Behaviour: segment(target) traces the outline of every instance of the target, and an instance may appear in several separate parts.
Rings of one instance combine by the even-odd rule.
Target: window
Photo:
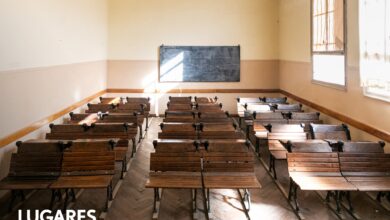
[[[345,84],[345,41],[345,13],[344,0],[312,0],[312,51],[313,73],[313,81],[318,82],[323,84],[340,86],[344,88]]]
[[[360,28],[360,75],[361,83],[365,95],[383,100],[390,101],[390,2],[387,0],[360,0],[359,7],[359,12],[360,16],[359,20]]]

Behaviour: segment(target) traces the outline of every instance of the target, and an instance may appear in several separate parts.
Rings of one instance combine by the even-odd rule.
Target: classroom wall
[[[107,0],[1,0],[0,5],[0,105],[1,110],[0,119],[1,123],[0,130],[1,143],[9,135],[74,104],[101,91],[106,89],[107,51]],[[4,147],[0,146],[0,180],[8,173],[11,152],[15,151],[15,144],[11,143]],[[43,138],[48,126],[47,121],[42,123],[42,128],[20,139],[25,140],[31,138]],[[0,191],[0,196],[5,192]]]
[[[350,117],[364,123],[390,133],[390,107],[389,103],[364,96],[360,86],[359,65],[359,42],[358,11],[358,1],[354,0],[347,0],[347,36],[348,40],[347,51],[347,87],[346,91],[336,89],[311,83],[312,78],[310,50],[310,0],[279,0],[279,51],[280,63],[279,67],[280,81],[280,88],[305,99]],[[354,139],[371,139],[376,140],[378,139],[357,130],[352,133]],[[390,145],[386,148],[390,151]]]
[[[106,0],[8,0],[0,2],[0,99],[2,113],[0,117],[1,124],[0,129],[0,137],[3,137],[34,122],[50,115],[106,88],[107,30],[107,7]]]
[[[135,0],[109,0],[108,63],[108,88],[133,88],[151,90],[157,89],[180,88],[278,88],[278,44],[277,40],[278,34],[277,22],[278,16],[278,1],[272,0],[167,0],[162,1],[148,0],[139,1]],[[241,45],[241,83],[158,83],[158,49],[161,44],[170,45]]]

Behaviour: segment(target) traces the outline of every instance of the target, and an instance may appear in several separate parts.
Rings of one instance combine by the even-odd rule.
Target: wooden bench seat
[[[311,123],[316,124],[321,124],[323,123],[321,119],[320,121],[320,113],[318,112],[291,112],[289,115],[288,124],[305,124],[305,132],[310,132],[310,125]]]
[[[332,191],[336,201],[337,211],[340,212],[340,197],[339,195],[341,191],[347,191],[347,194],[351,191],[356,191],[357,189],[354,185],[349,182],[341,175],[339,158],[338,153],[330,152],[332,150],[328,147],[329,152],[313,153],[302,152],[294,153],[288,153],[287,157],[290,180],[289,200],[294,199],[296,211],[299,211],[299,207],[297,201],[297,192],[298,186],[301,190]],[[350,196],[348,195],[347,198],[349,201]],[[329,192],[327,197],[331,195]]]
[[[165,111],[165,116],[163,120],[164,123],[175,122],[182,122],[195,123],[196,121],[196,113],[192,111],[178,111],[180,110],[174,111],[167,111],[169,110]]]
[[[197,134],[198,136],[197,129],[197,125],[193,123],[162,123],[161,122],[160,127],[162,131],[158,133],[158,138],[161,139],[197,139]]]
[[[250,114],[253,114],[253,112],[273,112],[273,108],[269,104],[261,103],[246,103],[245,102],[244,107]]]
[[[74,124],[85,124],[90,125],[93,123],[97,124],[97,123],[101,124],[102,123],[124,123],[135,124],[139,129],[139,142],[141,141],[143,134],[143,128],[142,128],[144,120],[144,116],[140,114],[135,112],[132,114],[110,113],[78,113],[78,114],[71,112],[70,114],[69,112],[70,118],[70,119],[69,123]]]
[[[12,210],[14,201],[20,196],[24,200],[24,190],[35,190],[48,189],[49,185],[55,181],[58,177],[60,175],[62,152],[65,147],[65,143],[58,141],[37,140],[33,141],[17,142],[18,153],[12,153],[11,160],[10,169],[7,177],[0,181],[0,190],[11,190],[12,194],[9,206],[9,211]]]
[[[199,124],[201,132],[218,131],[236,131],[237,129],[237,125],[234,123],[230,121],[226,122],[215,122],[201,123]]]
[[[150,101],[150,97],[126,97],[126,103],[130,103],[143,104],[145,105],[145,109],[144,110],[148,112],[150,111],[151,107]]]
[[[199,139],[203,140],[214,139],[245,139],[245,134],[239,131],[200,131],[199,134]]]
[[[103,103],[96,104],[92,104],[88,103],[88,109],[84,112],[87,113],[112,113],[127,114],[134,115],[134,113],[142,115],[146,120],[146,126],[145,130],[147,130],[148,126],[149,111],[145,109],[147,105],[145,104],[136,103],[114,104],[101,104]]]
[[[106,189],[107,195],[104,210],[108,210],[108,201],[112,199],[112,180],[115,168],[115,153],[113,150],[113,145],[112,141],[100,142],[88,142],[94,147],[87,147],[81,142],[75,142],[71,144],[71,146],[64,151],[61,168],[61,175],[50,187],[52,190],[57,191],[64,189],[66,195],[64,205],[64,210],[67,208],[69,197],[73,197],[73,200],[76,199],[72,189]],[[57,195],[54,192],[53,195]]]
[[[216,103],[218,99],[218,98],[216,95],[214,98],[204,97],[198,97],[196,96],[194,97],[195,103],[200,103],[198,104],[205,103]]]
[[[167,107],[168,107],[168,111],[184,111],[191,112],[193,111],[193,107],[192,103],[183,103],[185,104],[179,103],[172,103],[168,102]]]
[[[155,149],[155,152],[160,153],[164,153],[183,152],[196,152],[197,150],[198,144],[197,142],[193,140],[169,139],[159,139],[153,141],[153,145]]]
[[[307,140],[307,135],[304,131],[303,125],[275,124],[266,126],[268,131],[267,136],[267,144],[270,155],[269,162],[269,171],[273,171],[274,178],[277,179],[275,164],[276,160],[286,160],[287,148],[279,141],[296,140]],[[256,153],[260,151],[259,149],[256,149]]]
[[[90,113],[107,112],[112,112],[116,109],[119,104],[109,104],[99,103],[95,104],[89,103],[87,105],[88,109],[84,112],[86,113]]]
[[[197,111],[200,112],[223,112],[222,109],[222,103],[216,104],[218,103],[197,103],[196,106]]]
[[[192,104],[192,96],[178,97],[169,96],[169,102],[171,103],[180,104],[178,103],[183,104]]]
[[[361,191],[390,191],[390,154],[378,153],[348,153],[344,152],[339,154],[340,160],[340,164],[342,175],[347,178],[348,181],[354,185]]]
[[[201,174],[199,173],[191,173],[189,174],[185,172],[184,173],[180,172],[164,172],[158,173],[157,172],[149,174],[149,178],[147,184],[147,188],[169,188],[178,189],[176,188],[185,189],[201,189],[202,187],[202,183]]]
[[[353,141],[343,141],[338,143],[341,145],[339,150],[343,152],[354,153],[384,153],[385,142],[381,141],[377,142],[368,142],[357,141],[359,142]]]
[[[323,124],[318,124],[310,123],[310,131],[312,139],[319,139],[328,141],[331,145],[334,152],[337,152],[339,147],[338,142],[341,141],[350,141],[351,137],[349,129],[347,125],[343,124],[339,125]]]
[[[263,102],[262,98],[258,97],[237,97],[237,103],[244,105],[246,103],[261,103]]]
[[[235,124],[230,122],[224,123],[202,123],[200,124],[199,139],[203,140],[214,139],[245,139],[245,135],[241,132],[239,130],[238,132]]]
[[[250,144],[248,140],[243,139],[229,140],[219,139],[221,140],[203,140],[200,145],[200,146],[204,146],[204,149],[208,152],[233,152],[237,153],[248,152],[248,151]]]
[[[206,172],[203,177],[204,179],[204,183],[206,188],[213,189],[257,189],[261,188],[259,182],[254,174],[255,173],[247,172],[249,173],[241,172],[235,172],[237,173],[229,172],[208,173]]]
[[[302,104],[276,104],[275,107],[275,112],[289,113],[292,112],[303,112],[302,108]]]
[[[260,99],[265,103],[276,104],[288,104],[287,101],[287,97],[264,97]]]
[[[126,171],[127,157],[127,152],[130,151],[132,158],[136,150],[136,143],[135,138],[137,134],[137,128],[134,124],[124,123],[105,123],[99,124],[92,124],[89,126],[85,124],[81,125],[69,124],[50,124],[51,132],[46,134],[46,139],[55,140],[66,140],[89,139],[119,139],[119,140],[114,149],[115,153],[115,159],[122,163],[121,179],[123,177],[123,173]],[[130,139],[132,142],[132,148],[129,148],[129,143]]]
[[[116,104],[114,105],[121,103],[123,103],[123,98],[121,97],[99,97],[100,103],[103,104]]]
[[[145,185],[146,188],[154,188],[154,198],[153,219],[158,219],[159,202],[162,198],[162,196],[159,189],[171,188],[174,189],[191,189],[193,204],[193,209],[196,209],[196,190],[201,189],[202,187],[201,164],[201,154],[198,152],[185,152],[183,149],[183,152],[167,153],[151,153],[150,158],[150,170],[149,177]]]
[[[209,193],[210,189],[235,189],[239,194],[241,203],[243,207],[245,214],[249,216],[248,212],[250,208],[250,198],[249,189],[259,189],[261,186],[254,172],[254,159],[253,154],[248,151],[248,147],[245,143],[241,143],[241,149],[234,148],[228,149],[218,148],[224,150],[219,152],[211,148],[217,147],[219,143],[215,143],[208,146],[206,151],[203,155],[203,182],[207,197],[207,207],[210,212],[210,197]],[[243,149],[247,152],[238,152]],[[242,194],[240,190],[243,190],[243,196]]]

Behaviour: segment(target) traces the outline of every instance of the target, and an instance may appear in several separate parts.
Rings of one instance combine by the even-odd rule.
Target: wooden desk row
[[[52,189],[52,195],[51,206],[61,194],[60,189],[65,190],[66,199],[75,198],[74,189],[87,188],[107,188],[107,194],[106,209],[108,201],[112,196],[112,179],[115,167],[115,161],[122,162],[120,173],[121,179],[126,170],[127,158],[127,153],[134,154],[136,150],[136,137],[139,129],[141,139],[142,135],[142,126],[147,110],[149,100],[144,98],[127,98],[127,104],[115,104],[118,98],[100,98],[101,104],[88,104],[89,109],[85,112],[97,112],[81,114],[70,113],[70,118],[66,124],[50,124],[50,133],[46,134],[46,140],[32,140],[17,143],[18,152],[12,155],[9,177],[0,183],[0,188],[12,191],[10,210],[12,210],[12,202],[20,196],[24,197],[23,190],[32,189]],[[107,113],[105,110],[120,106],[121,114]],[[133,147],[129,149],[130,140]],[[68,201],[64,202],[64,209]]]

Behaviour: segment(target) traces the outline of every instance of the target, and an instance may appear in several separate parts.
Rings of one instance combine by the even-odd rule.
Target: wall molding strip
[[[310,107],[319,111],[320,112],[325,114],[340,121],[349,125],[365,132],[381,139],[387,142],[390,142],[390,133],[386,131],[378,129],[370,125],[368,125],[364,123],[335,111],[327,108],[318,104],[312,102],[308,100],[295,95],[284,90],[280,90],[280,93],[302,104]]]
[[[42,119],[35,122],[7,136],[0,139],[0,148],[4,147],[13,142],[16,141],[30,133],[55,120],[68,113],[74,110],[103,95],[106,93],[106,90],[102,90],[73,104],[70,106]]]

